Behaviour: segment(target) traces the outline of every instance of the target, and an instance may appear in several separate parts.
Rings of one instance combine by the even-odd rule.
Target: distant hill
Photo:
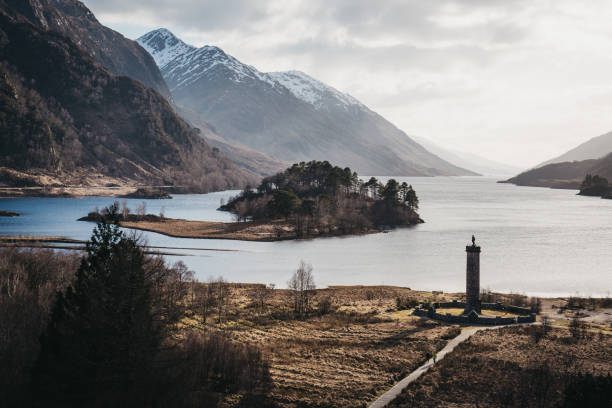
[[[579,161],[591,159],[598,159],[612,152],[612,132],[611,132],[592,138],[560,156],[542,163],[538,167],[553,163]]]
[[[612,181],[612,153],[602,158],[579,161],[548,164],[522,173],[514,177],[507,180],[506,182],[523,186],[531,186],[560,188],[579,189],[582,182],[587,174],[596,175]]]
[[[427,139],[413,136],[415,140],[431,152],[443,159],[455,165],[481,174],[487,176],[507,176],[520,172],[521,168],[487,159],[478,155],[472,153],[448,149],[442,147]]]
[[[23,15],[21,11],[38,13],[42,10],[29,6],[49,3],[31,0],[24,2],[0,0],[0,185],[20,185],[97,184],[101,181],[114,184],[138,183],[152,185],[185,185],[192,191],[206,191],[240,187],[258,180],[231,162],[202,139],[197,131],[178,116],[161,94],[126,76],[115,76],[104,68],[91,54],[58,31],[33,24],[31,15]],[[52,13],[45,8],[42,13]]]
[[[263,73],[227,54],[218,47],[208,46],[196,48],[186,44],[167,30],[159,29],[146,34],[137,40],[155,59],[170,89],[175,103],[188,110],[194,112],[211,125],[219,135],[230,143],[243,145],[284,161],[329,160],[341,166],[349,166],[366,175],[421,176],[450,175],[473,175],[474,173],[451,164],[429,152],[396,127],[355,99],[301,72]]]

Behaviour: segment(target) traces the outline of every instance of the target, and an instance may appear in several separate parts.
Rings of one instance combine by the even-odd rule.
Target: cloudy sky
[[[240,60],[263,71],[300,70],[354,96],[410,134],[430,139],[442,146],[477,153],[496,160],[521,166],[531,166],[557,155],[592,137],[612,130],[612,2],[601,0],[583,2],[560,0],[418,0],[221,0],[83,0],[102,23],[133,39],[155,28],[165,27],[192,45],[217,45]]]

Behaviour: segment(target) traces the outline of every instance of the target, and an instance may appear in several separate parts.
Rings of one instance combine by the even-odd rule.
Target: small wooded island
[[[418,198],[412,186],[390,179],[384,184],[373,177],[364,183],[349,167],[343,169],[326,162],[313,161],[295,164],[284,171],[264,179],[256,189],[248,188],[219,208],[234,214],[238,221],[230,223],[180,220],[139,212],[133,215],[127,207],[120,209],[118,203],[100,212],[94,211],[79,220],[98,222],[102,220],[119,224],[124,227],[156,232],[175,237],[269,241],[342,235],[371,233],[399,226],[408,226],[423,222],[417,212]]]
[[[612,199],[612,186],[610,186],[607,179],[598,175],[587,174],[581,185],[579,195],[594,196],[603,198],[608,199]]]

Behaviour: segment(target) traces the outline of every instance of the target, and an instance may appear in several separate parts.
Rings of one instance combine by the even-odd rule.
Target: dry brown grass
[[[544,406],[554,406],[562,398],[564,373],[592,373],[596,375],[606,375],[612,372],[612,336],[600,335],[574,340],[567,329],[552,329],[550,333],[536,343],[530,331],[537,327],[524,326],[481,331],[459,346],[448,356],[417,381],[409,386],[394,402],[392,406],[407,407],[473,407],[477,401],[479,407],[518,406],[533,406],[521,398],[532,398],[532,394],[546,390],[543,396]],[[548,377],[537,374],[544,366],[548,372]],[[540,383],[534,382],[534,378],[540,380]]]
[[[444,346],[448,338],[457,333],[454,327],[409,316],[407,311],[400,311],[401,318],[394,314],[395,298],[400,295],[424,299],[431,297],[431,293],[413,291],[408,288],[382,286],[372,287],[355,286],[347,287],[333,287],[316,291],[314,302],[315,310],[318,301],[325,298],[332,299],[333,311],[324,315],[312,314],[297,320],[290,312],[289,291],[276,289],[263,310],[251,303],[248,294],[254,285],[232,284],[232,301],[227,319],[220,325],[215,324],[216,318],[212,315],[208,321],[208,328],[221,331],[235,341],[258,345],[269,359],[272,384],[268,396],[269,404],[282,407],[354,407],[365,406],[400,379],[422,364],[430,354]],[[226,406],[234,406],[232,396],[227,396]],[[191,323],[198,322],[196,317]]]
[[[222,239],[252,241],[276,241],[300,238],[296,234],[294,226],[281,220],[267,221],[228,222],[195,221],[167,218],[162,221],[123,221],[119,223],[123,227],[154,232],[174,237],[185,238],[216,239]],[[338,235],[345,235],[336,229],[330,233],[326,232],[308,238]],[[369,230],[358,234],[375,233],[379,230]]]
[[[457,334],[457,328],[412,316],[410,310],[396,310],[396,297],[407,297],[423,301],[438,301],[460,299],[461,294],[436,294],[389,286],[336,286],[315,291],[313,305],[315,309],[319,300],[330,298],[333,305],[332,313],[321,315],[314,313],[301,319],[294,318],[290,311],[289,291],[275,289],[263,310],[252,304],[248,295],[252,284],[232,284],[232,304],[226,322],[215,326],[216,316],[209,317],[209,327],[220,330],[237,342],[259,345],[269,359],[272,384],[267,396],[269,406],[292,407],[346,407],[365,406],[426,360],[428,355],[444,346],[447,340]],[[499,389],[491,386],[513,384],[525,368],[542,358],[544,351],[549,351],[551,359],[562,363],[566,355],[575,355],[574,361],[586,361],[582,367],[602,372],[610,366],[612,359],[608,350],[612,344],[608,339],[598,346],[586,338],[575,343],[564,330],[555,329],[536,344],[527,327],[486,331],[479,334],[465,346],[460,346],[448,357],[456,371],[446,370],[442,376],[424,382],[423,388],[418,388],[419,398],[423,397],[424,404],[412,406],[473,406],[473,402],[463,404],[474,396],[486,397]],[[476,370],[482,382],[475,384],[471,394],[468,374]],[[237,406],[235,396],[227,396],[225,406]],[[450,388],[448,399],[438,396],[447,390],[439,388],[437,383]],[[466,386],[466,390],[454,390]]]
[[[204,221],[193,221],[177,219],[166,219],[163,221],[142,221],[128,222],[124,221],[119,224],[123,227],[155,232],[174,237],[189,238],[214,239],[224,239],[254,241],[270,241],[286,239],[295,235],[292,227],[285,223],[281,222],[260,223],[252,222],[236,222],[228,223]]]

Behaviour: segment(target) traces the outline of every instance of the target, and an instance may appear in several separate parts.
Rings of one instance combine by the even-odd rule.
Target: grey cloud
[[[342,0],[334,2],[330,8],[329,3],[319,4],[318,11],[314,16],[318,24],[327,24],[333,27],[339,26],[347,29],[352,36],[375,38],[383,36],[394,36],[405,41],[439,41],[444,40],[501,42],[506,43],[522,39],[524,29],[519,23],[509,18],[521,5],[524,1],[482,1],[478,2],[464,1],[448,1],[392,0],[374,3],[368,0]],[[484,12],[497,11],[498,17],[460,27],[446,27],[435,22],[437,17],[450,16],[462,17],[479,11]]]
[[[157,15],[165,24],[186,29],[213,30],[238,30],[246,22],[247,26],[252,22],[265,20],[268,16],[266,5],[260,2],[245,0],[227,0],[221,1],[205,0],[85,0],[84,3],[98,13],[125,14],[126,19],[131,18],[137,19],[143,13],[151,13]]]
[[[331,44],[321,40],[306,39],[293,43],[279,46],[266,51],[271,55],[276,55],[280,53],[287,55],[308,55],[314,61],[325,61],[325,65],[339,65],[361,67],[376,71],[399,71],[420,69],[428,71],[434,71],[443,72],[453,68],[460,64],[466,64],[478,66],[484,66],[493,62],[500,51],[488,50],[478,46],[471,46],[459,45],[430,48],[403,44],[383,47],[344,46],[337,44]]]
[[[283,25],[290,30],[295,21],[300,21],[312,27],[316,33],[327,34],[339,28],[345,29],[350,37],[374,39],[392,36],[403,42],[426,41],[470,41],[507,42],[521,40],[522,27],[509,19],[505,20],[479,22],[466,27],[445,27],[435,23],[435,17],[447,15],[461,15],[479,11],[498,10],[500,14],[509,14],[524,1],[463,1],[391,0],[376,2],[369,0],[336,0],[332,2],[321,0],[303,0],[296,3],[274,0],[263,1],[235,0],[216,1],[212,0],[85,0],[86,4],[99,13],[125,14],[127,18],[136,18],[145,11],[157,15],[165,24],[186,30],[230,32],[243,32],[247,35],[257,31],[273,31]],[[289,20],[281,22],[271,13],[272,9],[286,13]]]
[[[207,42],[220,44],[230,36],[247,38],[257,35],[274,40],[283,35],[281,44],[271,42],[259,52],[271,56],[285,55],[305,58],[313,64],[323,60],[326,65],[346,66],[355,64],[379,71],[404,68],[434,70],[443,72],[460,63],[484,65],[496,58],[497,52],[486,49],[498,44],[520,41],[526,36],[523,28],[507,19],[480,22],[464,27],[445,27],[435,23],[434,16],[500,9],[502,16],[512,7],[517,7],[522,1],[455,1],[391,0],[380,2],[365,0],[338,0],[330,2],[320,0],[300,1],[296,3],[281,1],[256,2],[247,0],[206,1],[196,0],[86,0],[86,4],[97,13],[123,14],[137,19],[145,11],[160,17],[154,24],[164,24],[173,31],[198,31]],[[369,47],[363,43],[391,40],[392,45]],[[337,30],[344,30],[346,38],[337,39]],[[293,26],[307,26],[309,30],[306,34]],[[231,53],[245,55],[242,50],[226,49]],[[274,14],[272,10],[283,15],[285,20]]]

